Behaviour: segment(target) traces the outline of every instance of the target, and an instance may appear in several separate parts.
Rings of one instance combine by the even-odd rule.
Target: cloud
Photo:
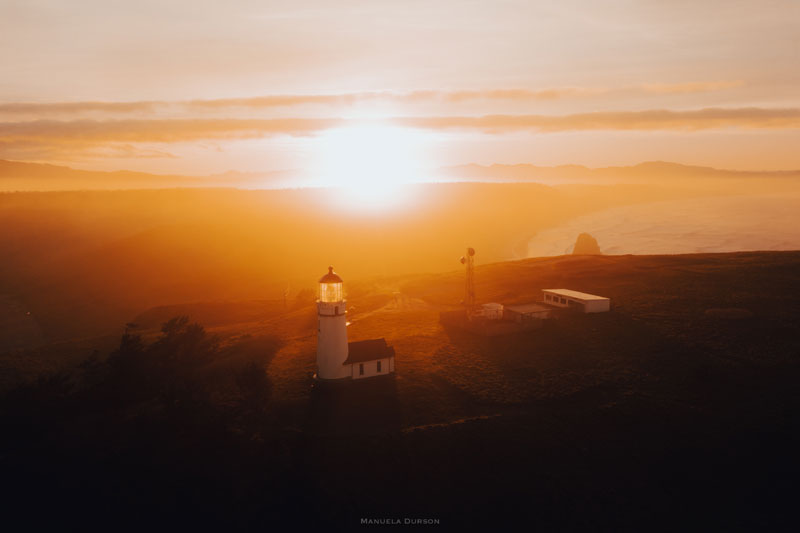
[[[161,106],[166,105],[166,102],[150,101],[124,102],[84,101],[80,102],[61,102],[39,103],[26,102],[18,103],[0,103],[0,114],[5,115],[57,115],[70,114],[77,115],[95,112],[116,113],[133,113],[154,112]]]
[[[349,106],[364,102],[381,101],[400,103],[442,102],[455,103],[472,100],[499,100],[522,101],[551,100],[579,94],[595,94],[609,91],[605,89],[581,88],[567,87],[537,90],[521,89],[461,90],[446,91],[432,90],[421,90],[406,92],[379,91],[337,94],[305,95],[285,95],[244,98],[197,100],[188,101],[180,104],[196,109],[210,109],[235,107],[262,108],[281,107],[314,104],[334,106]]]
[[[309,105],[336,107],[347,107],[367,102],[412,103],[448,103],[452,104],[475,100],[526,102],[547,101],[615,94],[676,94],[705,92],[729,89],[743,85],[742,81],[714,81],[710,82],[692,82],[673,84],[649,84],[612,88],[590,87],[562,87],[538,89],[506,88],[482,90],[421,90],[406,92],[378,91],[335,94],[275,95],[241,98],[201,99],[182,101],[159,101],[113,102],[99,101],[39,103],[29,102],[0,104],[0,116],[30,116],[37,117],[97,114],[154,114],[160,112],[176,110],[190,113],[239,108],[257,110]]]
[[[77,157],[86,158],[108,158],[125,157],[170,158],[175,156],[170,153],[148,145],[167,145],[172,143],[213,141],[267,137],[273,135],[305,136],[343,124],[341,119],[322,119],[288,118],[258,120],[236,119],[171,119],[149,120],[80,120],[66,121],[44,120],[0,123],[0,158],[22,160],[70,160]]]
[[[555,116],[543,115],[490,115],[475,117],[415,117],[394,119],[397,123],[411,127],[441,130],[446,129],[477,130],[487,133],[502,133],[515,131],[550,132],[610,130],[674,130],[693,131],[722,128],[773,129],[800,128],[800,109],[728,108],[708,108],[699,110],[685,111],[655,110],[623,112],[596,112]]]
[[[175,159],[179,156],[164,150],[155,149],[137,144],[113,143],[104,144],[98,143],[64,143],[41,140],[24,140],[20,141],[0,141],[0,159],[27,161],[68,161],[94,159],[134,158],[139,159]]]
[[[21,159],[17,153],[98,153],[121,154],[132,153],[131,146],[147,144],[166,145],[171,143],[213,141],[258,138],[278,135],[309,136],[328,129],[356,124],[364,121],[336,118],[287,118],[283,119],[227,119],[83,120],[64,121],[46,120],[0,123],[0,157]],[[389,118],[375,122],[399,126],[430,130],[478,131],[487,134],[499,134],[524,131],[539,133],[610,130],[668,131],[695,131],[726,128],[755,129],[800,129],[800,109],[734,108],[707,108],[687,111],[660,110],[601,112],[560,115],[503,115],[404,117]],[[169,153],[162,153],[156,148],[148,147],[142,154],[151,157],[170,157]]]
[[[49,140],[80,143],[107,142],[144,142],[163,143],[182,142],[206,139],[250,138],[281,134],[298,136],[307,135],[342,124],[344,119],[330,118],[284,118],[280,119],[152,119],[130,120],[81,120],[67,121],[45,120],[0,123],[0,140]]]
[[[698,82],[692,82],[672,84],[645,84],[640,87],[646,92],[658,94],[691,93],[697,93],[717,91],[722,90],[739,87],[745,84],[742,80],[735,81]]]
[[[191,112],[203,112],[224,109],[266,109],[308,105],[339,107],[346,107],[368,102],[381,101],[399,103],[447,102],[454,103],[472,100],[550,100],[590,90],[572,88],[559,89],[531,90],[516,89],[442,91],[424,90],[398,93],[386,91],[363,92],[336,94],[286,95],[273,95],[243,98],[201,99],[173,102],[165,101],[115,102],[100,101],[37,103],[12,103],[0,104],[0,115],[13,116],[41,116],[84,115],[94,113],[119,114],[152,114],[163,111],[176,110]]]

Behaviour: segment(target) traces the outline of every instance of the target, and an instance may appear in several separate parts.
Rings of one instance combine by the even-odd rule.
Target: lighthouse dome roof
[[[333,271],[333,267],[329,265],[328,269],[328,273],[323,276],[319,279],[319,283],[342,283],[343,281],[341,277]]]

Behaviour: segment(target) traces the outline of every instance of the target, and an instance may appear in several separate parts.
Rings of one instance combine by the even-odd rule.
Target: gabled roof
[[[344,365],[358,363],[388,358],[394,356],[395,352],[393,347],[388,346],[384,338],[373,339],[348,343],[348,359],[343,363]]]

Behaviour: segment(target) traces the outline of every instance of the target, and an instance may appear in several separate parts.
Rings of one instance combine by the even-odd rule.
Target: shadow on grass
[[[306,433],[313,435],[339,434],[344,435],[360,435],[380,433],[391,433],[401,429],[401,416],[395,374],[339,383],[314,383],[311,395],[304,429]]]

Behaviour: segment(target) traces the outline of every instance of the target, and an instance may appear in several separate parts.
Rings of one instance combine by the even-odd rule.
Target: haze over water
[[[797,220],[800,209],[800,193],[784,194],[744,195],[684,199],[616,207],[577,217],[561,225],[541,231],[528,242],[528,257],[551,256],[571,253],[578,233],[587,232],[596,238],[603,254],[673,254],[727,252],[761,250],[800,250],[800,225]]]

